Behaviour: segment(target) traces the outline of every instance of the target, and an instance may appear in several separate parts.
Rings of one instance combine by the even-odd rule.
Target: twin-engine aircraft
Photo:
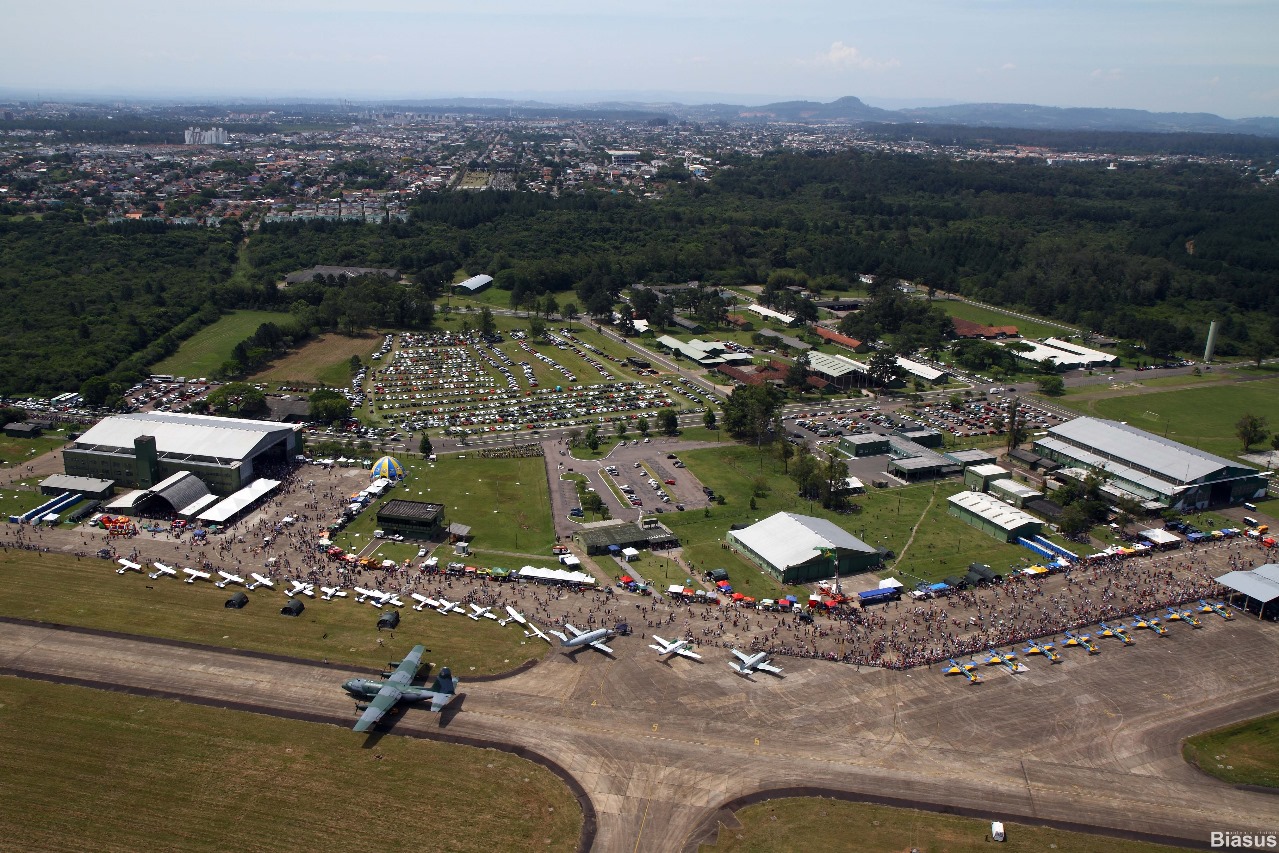
[[[343,683],[343,688],[358,700],[371,700],[366,703],[357,701],[356,709],[363,713],[353,727],[355,732],[364,732],[370,729],[399,702],[411,702],[430,701],[430,711],[438,713],[455,699],[459,680],[454,679],[448,666],[442,669],[429,689],[412,685],[425,650],[424,646],[416,645],[404,659],[390,664],[396,668],[385,681],[369,679],[352,679]]]
[[[692,641],[685,639],[680,639],[673,641],[668,641],[654,634],[654,643],[649,645],[649,648],[657,652],[659,657],[663,657],[673,654],[700,661],[702,659],[700,655],[692,651]]]
[[[559,639],[562,647],[572,650],[587,646],[610,655],[614,654],[613,650],[602,641],[615,635],[614,630],[607,628],[601,628],[587,632],[583,632],[571,624],[565,622],[564,629],[573,636],[571,637],[562,632],[553,630],[548,632]]]
[[[759,652],[752,655],[748,655],[733,648],[732,652],[741,662],[730,661],[730,667],[741,676],[748,677],[755,671],[761,671],[780,676],[782,672],[781,668],[771,664],[768,652]]]

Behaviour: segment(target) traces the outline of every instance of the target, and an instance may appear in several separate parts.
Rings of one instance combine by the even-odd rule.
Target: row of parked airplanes
[[[507,618],[500,617],[492,607],[469,603],[470,614],[457,602],[434,598],[415,592],[408,596],[417,603],[412,608],[420,612],[429,607],[442,614],[461,613],[475,621],[485,618],[497,621],[501,627],[514,622],[523,628],[526,637],[536,637],[552,644],[552,636],[558,639],[562,647],[570,651],[590,647],[610,655],[615,653],[603,641],[617,634],[615,629],[605,628],[583,631],[566,622],[563,631],[552,630],[544,632],[510,605],[505,606]],[[748,655],[733,648],[732,653],[737,659],[730,662],[730,667],[741,676],[748,676],[756,670],[780,676],[782,669],[772,664],[767,653],[762,652]],[[368,603],[377,608],[407,606],[397,593],[355,586],[353,590],[355,603]],[[224,588],[233,584],[252,590],[261,586],[273,590],[276,584],[271,578],[251,572],[248,579],[225,570],[216,570],[219,579],[213,583],[216,588]],[[654,635],[654,643],[649,645],[661,658],[676,655],[700,661],[702,656],[694,652],[692,641],[685,639],[670,641]],[[289,597],[300,596],[316,598],[317,584],[291,580],[284,594]],[[212,580],[214,573],[191,568],[182,568],[186,583]],[[179,569],[154,561],[154,571],[147,575],[152,579],[178,576]],[[330,600],[349,597],[344,588],[320,585],[320,600]],[[120,558],[117,573],[122,575],[129,571],[144,572],[142,564]]]
[[[1222,604],[1200,599],[1198,609],[1168,607],[1166,617],[1167,621],[1181,621],[1197,629],[1203,626],[1196,613],[1214,613],[1227,620],[1233,620],[1233,614]],[[983,679],[976,671],[977,665],[974,660],[962,663],[950,657],[941,670],[946,675],[962,675],[972,684],[982,683]],[[1029,668],[1017,661],[1015,653],[992,650],[982,663],[1001,666],[1011,673],[1025,672]],[[1090,655],[1100,654],[1100,649],[1092,635],[1076,633],[1066,629],[1062,646],[1085,649]],[[1096,637],[1118,639],[1125,646],[1136,643],[1124,625],[1100,622]],[[1053,664],[1060,663],[1062,659],[1052,642],[1042,642],[1031,639],[1023,653],[1027,655],[1040,655]],[[1131,623],[1132,629],[1146,629],[1161,637],[1169,636],[1168,631],[1159,618],[1151,616],[1137,616]]]

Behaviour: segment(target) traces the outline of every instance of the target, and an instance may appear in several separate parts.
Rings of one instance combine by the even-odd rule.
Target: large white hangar
[[[230,495],[257,478],[264,468],[286,464],[295,455],[298,444],[295,426],[271,422],[177,413],[140,413],[107,417],[87,431],[63,452],[67,475],[112,479],[122,486],[148,490],[182,472],[194,473],[215,495]]]
[[[785,512],[780,512],[751,526],[728,532],[728,543],[783,583],[796,584],[827,578],[837,573],[845,576],[875,569],[882,561],[882,556],[877,550],[828,520]]]
[[[1137,499],[1179,509],[1196,509],[1245,502],[1266,494],[1266,478],[1257,470],[1116,421],[1087,417],[1081,417],[1048,429],[1047,435],[1034,441],[1035,452],[1059,463],[1101,473],[1108,477],[1109,484]]]

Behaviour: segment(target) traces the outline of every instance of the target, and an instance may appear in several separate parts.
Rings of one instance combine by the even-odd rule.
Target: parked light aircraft
[[[322,595],[320,600],[332,600],[335,598],[340,598],[347,597],[348,593],[340,587],[335,587],[321,586]]]
[[[525,618],[515,609],[508,604],[505,608],[509,618],[498,620],[500,626],[504,626],[512,621],[518,624],[523,625],[527,624]]]
[[[1033,639],[1029,641],[1029,645],[1025,650],[1025,654],[1038,654],[1043,656],[1052,663],[1058,663],[1062,660],[1059,654],[1056,652],[1052,643],[1041,643]]]
[[[732,648],[732,654],[736,656],[741,662],[730,661],[730,667],[740,675],[748,677],[753,671],[761,671],[780,676],[782,669],[771,664],[769,657],[767,652],[759,652],[752,655],[748,655]]]
[[[353,731],[364,732],[371,728],[399,702],[416,702],[430,699],[430,711],[439,712],[456,698],[456,692],[459,681],[452,678],[451,671],[446,667],[441,670],[430,689],[412,686],[411,682],[416,675],[425,647],[417,644],[402,661],[390,663],[397,668],[393,672],[383,673],[389,680],[352,679],[343,683],[343,688],[358,700],[372,700],[367,703],[357,702],[357,710],[364,712],[353,727]]]
[[[439,601],[439,606],[435,609],[442,614],[446,614],[453,612],[464,613],[465,611],[460,607],[458,602],[451,602],[442,598]]]
[[[1086,634],[1075,634],[1068,630],[1063,633],[1067,638],[1064,645],[1070,647],[1080,647],[1084,648],[1092,655],[1099,654],[1100,650],[1094,641],[1090,639],[1090,635]]]
[[[219,570],[217,573],[222,579],[214,584],[216,588],[224,588],[229,584],[236,584],[245,585],[244,578],[225,571]]]
[[[211,574],[206,572],[190,568],[184,568],[183,571],[187,576],[185,583],[192,584],[199,580],[207,580],[211,578]]]
[[[495,614],[491,613],[491,607],[482,607],[472,602],[469,606],[473,612],[471,614],[467,614],[470,619],[477,621],[481,618],[486,618],[494,620],[498,618]]]
[[[259,586],[264,586],[270,589],[274,589],[274,583],[270,578],[257,573],[251,573],[252,583],[246,585],[246,589],[251,590],[255,589]]]
[[[692,651],[692,641],[685,639],[681,639],[673,641],[668,641],[654,634],[655,643],[648,646],[657,652],[660,657],[673,654],[700,661],[703,657]]]
[[[362,603],[368,602],[372,604],[376,607],[381,607],[381,600],[383,595],[380,591],[357,586],[353,588],[356,594],[355,603]]]
[[[314,584],[306,583],[294,580],[290,581],[291,589],[285,591],[286,596],[293,597],[297,595],[304,595],[314,598]]]
[[[439,606],[439,603],[433,599],[419,593],[412,593],[410,597],[419,603],[413,609],[420,612],[427,606],[434,608]]]
[[[535,636],[544,640],[549,644],[553,644],[550,637],[531,622],[525,622],[529,630],[525,631],[525,638]]]
[[[1112,627],[1103,622],[1099,622],[1098,637],[1112,637],[1121,640],[1124,646],[1133,644],[1135,642],[1127,633],[1121,625]]]
[[[953,658],[949,658],[948,665],[942,667],[943,674],[948,675],[963,675],[968,680],[970,684],[977,684],[982,682],[982,678],[975,671],[976,665],[971,662],[961,664]]]
[[[1016,654],[1011,652],[1003,653],[997,650],[993,650],[984,662],[987,665],[1001,665],[1008,669],[1012,674],[1028,671],[1028,668],[1016,661]]]
[[[1233,620],[1233,614],[1229,611],[1220,603],[1211,603],[1201,599],[1200,602],[1200,612],[1206,613],[1210,612],[1214,612],[1225,620]]]
[[[1147,629],[1152,631],[1159,636],[1166,637],[1169,635],[1166,629],[1157,618],[1151,617],[1144,617],[1139,615],[1133,620],[1132,625],[1134,629]]]
[[[142,572],[142,565],[123,558],[122,558],[117,561],[121,567],[116,573],[122,575],[129,571],[135,571]]]
[[[1175,609],[1169,606],[1167,617],[1168,621],[1183,621],[1189,624],[1196,629],[1203,628],[1202,623],[1192,611],[1188,609]]]
[[[168,576],[176,577],[177,572],[174,568],[158,562],[153,562],[156,571],[148,575],[152,579],[157,579],[162,576],[170,577]]]
[[[562,632],[553,630],[548,633],[560,639],[562,647],[572,650],[588,646],[610,655],[615,653],[602,641],[615,635],[614,630],[607,628],[600,628],[587,632],[583,632],[571,624],[565,623],[564,628],[572,637]]]

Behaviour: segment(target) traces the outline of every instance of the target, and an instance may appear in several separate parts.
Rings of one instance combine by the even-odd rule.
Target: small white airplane
[[[733,648],[732,652],[742,663],[730,661],[730,667],[741,676],[748,676],[755,671],[762,671],[781,676],[781,668],[771,665],[767,652],[760,652],[749,656]]]
[[[464,613],[465,611],[461,608],[457,602],[450,602],[443,598],[439,600],[439,605],[436,609],[438,613],[445,614],[452,612]]]
[[[320,587],[322,594],[321,599],[326,601],[347,596],[347,592],[338,587],[332,587],[322,586]]]
[[[515,622],[521,625],[527,624],[526,619],[515,609],[508,605],[504,608],[508,614],[509,618],[498,620],[501,627],[511,622]]]
[[[187,576],[185,583],[192,584],[199,580],[207,580],[211,578],[211,574],[206,572],[190,568],[184,568],[183,571]]]
[[[136,571],[141,572],[142,568],[141,564],[133,562],[122,557],[118,562],[121,568],[117,570],[117,574],[123,575],[128,571]]]
[[[648,646],[657,652],[659,656],[674,654],[700,661],[702,659],[700,655],[692,651],[692,641],[685,639],[681,639],[673,641],[668,641],[654,634],[655,643]]]
[[[297,595],[304,595],[314,598],[314,584],[310,584],[294,580],[290,582],[291,588],[285,591],[286,596],[293,597]]]
[[[564,627],[566,632],[573,634],[571,638],[564,633],[552,630],[548,633],[560,639],[562,647],[569,649],[576,649],[588,646],[610,655],[614,654],[613,650],[602,642],[615,634],[614,630],[607,628],[600,628],[587,632],[583,632],[569,623],[565,623]]]
[[[394,607],[400,608],[404,606],[404,602],[399,597],[397,593],[391,592],[393,593],[383,593],[382,603],[388,604]]]
[[[419,603],[413,609],[420,612],[427,607],[438,608],[439,602],[433,599],[419,593],[411,593],[410,597]]]
[[[525,631],[525,637],[531,637],[535,636],[545,640],[548,644],[552,644],[552,639],[531,622],[524,622],[527,626],[529,630]]]
[[[358,586],[353,588],[356,594],[355,603],[363,603],[367,602],[371,603],[376,607],[381,607],[383,594],[378,590],[359,587]]]
[[[470,619],[477,621],[481,618],[485,618],[497,620],[497,616],[491,612],[491,607],[482,607],[472,602],[469,606],[473,612],[471,614],[467,614]]]
[[[246,585],[246,589],[252,590],[260,586],[264,586],[274,589],[274,582],[268,577],[255,573],[251,573],[252,583]]]
[[[244,585],[246,581],[242,577],[218,569],[218,575],[223,579],[213,584],[218,588],[224,588],[229,584],[237,584]]]
[[[156,571],[148,575],[152,579],[157,579],[162,576],[172,576],[176,577],[177,572],[174,568],[158,562],[153,562]]]

